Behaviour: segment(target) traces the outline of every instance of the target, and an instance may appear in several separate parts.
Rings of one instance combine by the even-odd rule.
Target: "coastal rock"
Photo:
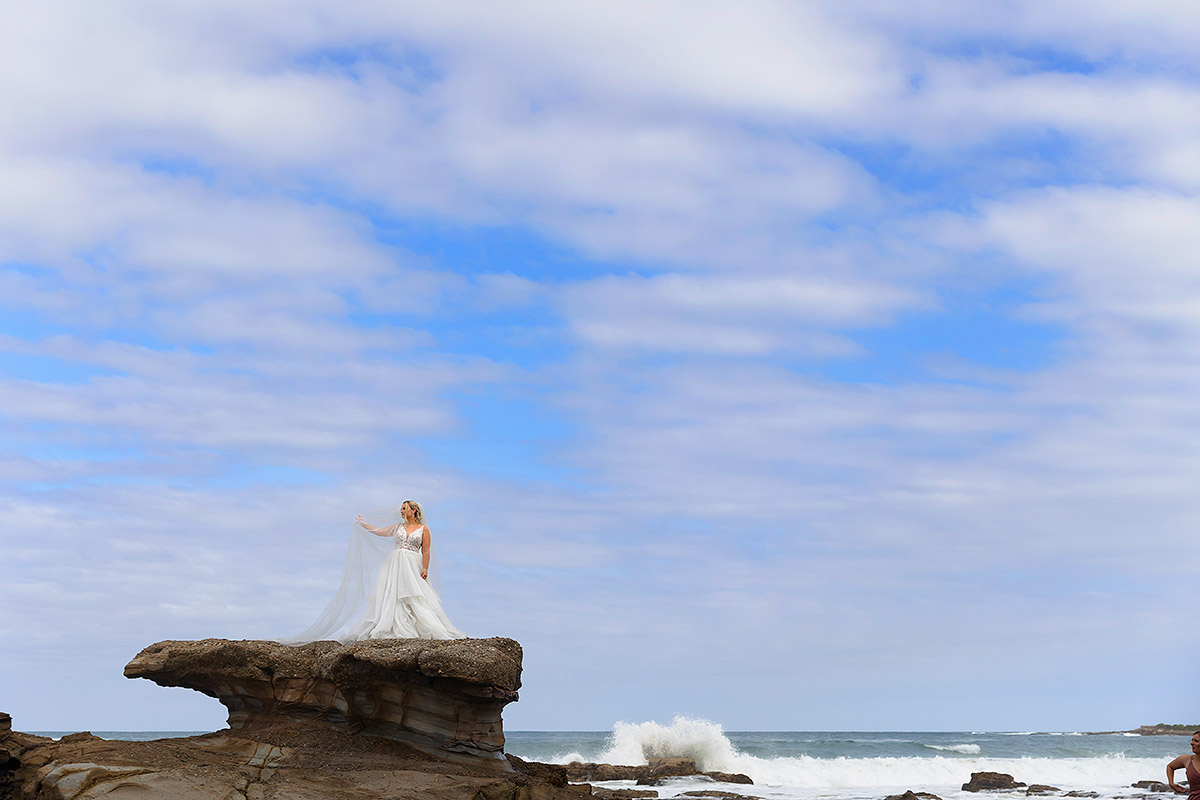
[[[760,797],[755,795],[747,795],[724,791],[712,790],[695,790],[682,793],[676,797],[694,798],[696,800],[764,800]]]
[[[1076,790],[1065,792],[1064,797],[1081,798],[1097,798],[1100,796],[1098,792]]]
[[[695,773],[690,775],[668,775],[648,776],[642,777],[637,780],[637,785],[656,786],[662,786],[677,782],[687,778],[688,781],[703,782],[715,782],[715,779],[703,773]]]
[[[277,725],[236,732],[227,730],[200,736],[149,741],[111,741],[88,735],[71,735],[58,741],[16,732],[0,733],[0,748],[15,764],[8,773],[9,784],[0,783],[0,797],[15,800],[90,800],[100,796],[163,798],[174,800],[256,800],[267,797],[294,800],[585,800],[591,795],[587,787],[568,786],[562,769],[509,757],[512,772],[499,774],[490,766],[446,761],[386,737],[366,737],[329,727]]]
[[[1033,784],[1028,787],[1026,791],[1026,796],[1036,796],[1061,793],[1061,788],[1045,785]]]
[[[720,782],[738,784],[753,784],[753,780],[748,775],[737,773],[728,773],[713,771],[707,771],[702,774],[712,778],[716,781]]]
[[[885,798],[885,800],[941,800],[941,798],[931,793],[923,792],[915,792],[912,790],[908,790],[901,795],[892,795]]]
[[[212,639],[197,641],[162,641],[146,648],[124,667],[127,678],[146,678],[162,685],[191,688],[218,699],[229,710],[228,725],[232,731],[250,731],[282,724],[318,726],[398,741],[440,758],[465,764],[488,765],[498,772],[512,771],[511,763],[504,758],[501,710],[519,696],[522,647],[510,638],[450,640],[372,640],[343,645],[336,642],[318,642],[296,647],[271,642]]]
[[[571,782],[598,782],[622,780],[628,780],[635,781],[640,777],[646,774],[647,765],[633,766],[586,762],[570,762],[566,767],[568,778]]]
[[[640,800],[644,798],[658,798],[658,792],[654,790],[622,789],[610,789],[602,787],[592,787],[591,790],[592,797],[604,800]]]
[[[1015,781],[1013,777],[1008,774],[987,771],[971,773],[971,780],[961,786],[963,791],[974,792],[996,790],[1009,790],[1026,787],[1025,783]]]
[[[659,777],[695,775],[698,771],[694,759],[679,757],[667,757],[650,760],[647,765],[648,770],[647,777],[655,778]]]
[[[1131,784],[1131,788],[1135,788],[1144,789],[1150,792],[1173,792],[1168,784],[1154,780],[1142,780]]]
[[[616,765],[588,762],[572,762],[565,766],[569,780],[576,783],[632,780],[641,785],[660,785],[667,778],[691,776],[698,779],[737,784],[753,784],[753,780],[747,775],[714,771],[701,772],[697,769],[694,759],[678,757],[651,759],[646,765]]]

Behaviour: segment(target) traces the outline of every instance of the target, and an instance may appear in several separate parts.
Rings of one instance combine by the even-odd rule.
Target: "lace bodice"
[[[423,535],[425,530],[424,525],[406,536],[403,526],[399,526],[394,535],[397,549],[421,552]]]

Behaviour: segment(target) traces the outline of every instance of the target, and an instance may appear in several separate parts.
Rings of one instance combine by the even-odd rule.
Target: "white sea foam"
[[[719,724],[677,715],[670,726],[663,726],[653,721],[637,724],[619,722],[615,725],[610,745],[597,760],[603,763],[630,765],[646,764],[650,759],[666,757],[693,758],[701,771],[727,771],[719,765],[733,763],[739,755]]]
[[[917,787],[957,788],[969,779],[971,772],[990,771],[1012,774],[1019,781],[1054,785],[1066,788],[1094,788],[1127,786],[1134,781],[1157,775],[1163,766],[1160,759],[1088,758],[1079,759],[1015,758],[890,757],[817,759],[808,756],[768,759],[739,754],[733,762],[717,768],[722,771],[746,773],[759,784],[792,786],[816,789],[848,789],[883,788],[904,786]]]
[[[932,744],[925,744],[924,746],[931,749],[940,751],[951,752],[969,755],[976,755],[981,753],[981,747],[976,744],[965,744],[938,745]]]
[[[725,735],[719,723],[677,716],[668,727],[654,722],[616,724],[608,748],[596,758],[600,762],[631,765],[644,764],[650,759],[669,756],[693,758],[701,770],[748,774],[758,785],[814,790],[887,790],[915,787],[954,796],[972,772],[991,771],[1011,774],[1019,781],[1059,786],[1064,788],[1111,789],[1129,786],[1133,781],[1155,777],[1162,771],[1162,759],[1115,756],[1076,758],[1022,757],[1018,758],[962,757],[979,755],[980,747],[975,744],[927,745],[956,755],[933,755],[926,757],[815,758],[805,755],[790,757],[762,758],[738,751]],[[582,759],[577,752],[557,759],[561,763]]]

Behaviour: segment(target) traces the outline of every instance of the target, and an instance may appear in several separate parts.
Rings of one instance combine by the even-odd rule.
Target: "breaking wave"
[[[935,750],[970,755],[978,755],[981,751],[980,745],[975,744],[960,744],[944,745],[926,744],[922,746]]]
[[[719,724],[710,721],[678,716],[668,726],[653,722],[616,724],[606,748],[596,758],[585,758],[577,752],[555,758],[558,763],[584,760],[636,766],[661,757],[692,757],[700,770],[748,774],[756,784],[813,789],[890,789],[896,787],[944,788],[953,792],[969,779],[972,772],[992,771],[1012,774],[1019,781],[1073,788],[1127,787],[1133,781],[1157,777],[1162,770],[1161,758],[1128,758],[1120,755],[1076,758],[1025,757],[1013,758],[979,757],[980,747],[975,744],[924,745],[947,755],[814,758],[807,755],[766,758],[738,751]]]

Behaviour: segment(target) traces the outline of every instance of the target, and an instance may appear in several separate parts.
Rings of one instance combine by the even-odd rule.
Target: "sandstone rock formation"
[[[125,676],[146,678],[162,685],[192,688],[218,699],[229,711],[228,724],[231,731],[249,730],[286,723],[319,725],[361,734],[397,740],[444,759],[470,764],[490,764],[498,771],[512,770],[503,753],[502,708],[519,697],[522,652],[519,644],[508,638],[433,641],[415,639],[362,641],[345,646],[335,642],[318,642],[296,647],[271,642],[210,639],[199,641],[163,641],[145,648],[125,668]]]
[[[501,774],[486,766],[446,762],[392,739],[362,736],[333,728],[276,725],[241,732],[221,731],[201,736],[141,742],[104,740],[82,732],[57,741],[15,732],[0,733],[0,747],[17,765],[7,773],[7,793],[0,792],[0,797],[16,800],[87,800],[130,797],[187,800],[486,800],[584,800],[590,796],[588,787],[568,786],[564,769],[512,760],[510,773]]]
[[[72,734],[57,741],[12,731],[9,716],[0,713],[0,798],[22,800],[92,800],[96,798],[151,797],[178,800],[319,800],[575,800],[590,797],[590,786],[569,786],[564,767],[528,763],[503,753],[502,707],[518,698],[522,655],[520,645],[509,639],[440,641],[386,640],[343,645],[327,641],[294,648],[272,642],[211,640],[192,642],[161,642],[145,649],[125,667],[128,677],[144,677],[163,685],[193,688],[216,698],[229,709],[229,729],[201,736],[143,742],[102,740],[87,733]]]

